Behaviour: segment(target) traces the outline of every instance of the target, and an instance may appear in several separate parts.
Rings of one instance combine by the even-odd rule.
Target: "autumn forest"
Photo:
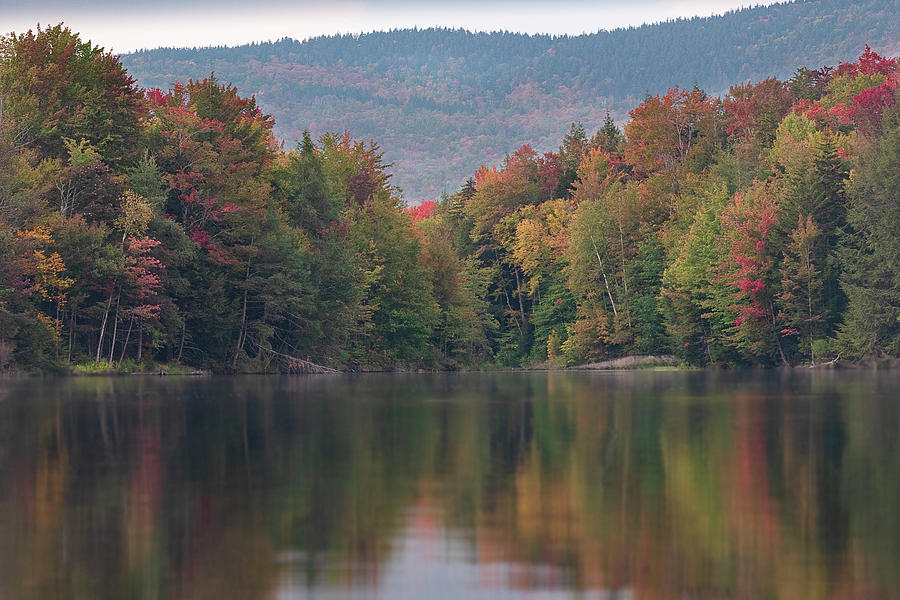
[[[273,134],[274,122],[247,93],[212,75],[158,89],[142,89],[114,56],[60,25],[0,39],[0,370],[101,372],[196,368],[225,372],[294,372],[316,365],[342,370],[451,369],[538,365],[567,366],[632,355],[673,354],[685,365],[803,365],[900,357],[900,62],[864,47],[857,61],[830,66],[798,65],[792,77],[737,84],[719,98],[694,86],[644,98],[621,124],[610,117],[596,133],[575,122],[561,137],[558,150],[541,154],[528,145],[512,149],[500,166],[482,166],[453,193],[414,207],[404,203],[378,140],[356,139],[351,131],[304,135],[296,147],[287,147]]]
[[[571,122],[582,122],[588,130],[600,128],[608,110],[620,126],[646,95],[664,93],[670,88],[699,86],[711,95],[725,95],[731,84],[777,77],[788,80],[799,65],[820,67],[854,59],[867,44],[888,57],[900,55],[900,21],[896,0],[803,0],[749,5],[723,14],[679,19],[633,27],[575,35],[528,34],[514,31],[488,32],[438,28],[398,29],[361,34],[325,35],[304,40],[291,38],[227,47],[146,49],[121,56],[123,65],[142,87],[167,89],[171,82],[202,78],[213,72],[246,94],[254,93],[264,111],[275,118],[274,134],[292,145],[308,129],[315,138],[329,131],[350,131],[355,137],[378,140],[391,169],[393,184],[401,188],[407,201],[431,200],[452,192],[482,164],[495,165],[525,142],[541,153],[555,148]],[[568,8],[558,11],[572,24],[584,21]],[[477,15],[472,14],[471,27],[477,27]]]

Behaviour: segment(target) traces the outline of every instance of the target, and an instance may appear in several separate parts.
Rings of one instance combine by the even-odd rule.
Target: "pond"
[[[892,372],[662,372],[640,371],[206,378],[96,378],[0,380],[0,599],[13,599],[496,598],[786,598],[900,598],[900,374]]]

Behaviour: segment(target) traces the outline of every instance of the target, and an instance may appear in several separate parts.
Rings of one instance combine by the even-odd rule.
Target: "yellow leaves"
[[[583,362],[596,360],[604,356],[605,346],[611,342],[608,328],[610,315],[603,310],[596,302],[589,298],[587,302],[578,307],[576,322],[567,326],[567,337],[560,347],[560,352],[567,357],[572,357],[577,362]]]
[[[73,279],[65,276],[66,267],[63,258],[56,252],[45,248],[53,242],[50,227],[44,223],[31,229],[18,232],[18,237],[32,247],[31,254],[25,261],[23,265],[23,273],[31,279],[31,291],[37,294],[40,299],[55,303],[57,314],[67,301],[67,291],[74,283]],[[62,327],[60,320],[38,312],[36,316],[54,335],[58,341]]]
[[[61,339],[62,327],[62,323],[60,319],[55,319],[46,315],[46,314],[39,312],[36,315],[37,319],[53,334],[53,338],[57,343]]]
[[[119,230],[123,232],[123,240],[128,236],[139,236],[145,232],[152,217],[152,209],[149,202],[143,197],[128,189],[120,198],[121,204],[121,212],[115,221],[115,225]]]
[[[34,229],[21,231],[17,232],[20,239],[33,241],[39,244],[46,244],[52,241],[52,237],[49,226],[45,225],[37,225]]]
[[[37,248],[32,251],[31,264],[26,266],[25,270],[27,274],[33,277],[33,289],[38,292],[43,299],[56,301],[62,304],[65,300],[65,292],[75,281],[62,275],[66,268],[62,257],[56,252],[49,252],[41,248]],[[49,226],[42,224],[29,230],[19,231],[18,235],[21,240],[29,242],[35,246],[47,246],[53,242],[52,236]]]
[[[598,148],[590,151],[578,167],[578,178],[575,183],[575,195],[580,200],[595,199],[600,197],[612,181],[617,179],[618,175],[612,163],[612,156]]]
[[[516,224],[514,237],[510,241],[513,259],[529,279],[530,293],[534,293],[539,285],[542,276],[551,269],[554,262],[565,253],[568,242],[568,224],[572,214],[571,203],[561,199],[546,202],[535,208],[527,210],[530,215],[522,219]]]
[[[829,143],[845,151],[849,151],[855,146],[856,138],[856,132],[846,133],[826,127],[821,128],[812,120],[805,115],[790,113],[780,122],[772,148],[768,151],[770,160],[784,167],[788,175],[796,176],[806,170],[811,169],[815,159],[814,150],[818,145]]]
[[[48,256],[44,250],[35,250],[33,255],[36,270],[35,274],[34,289],[39,292],[42,298],[55,301],[61,305],[65,303],[66,296],[65,291],[74,283],[73,279],[61,275],[66,268],[62,258],[58,253],[52,252]]]
[[[77,141],[63,136],[63,142],[68,153],[70,164],[74,167],[89,165],[102,160],[101,156],[89,142],[89,141],[83,138]]]
[[[551,330],[547,342],[547,359],[552,360],[556,359],[562,354],[562,344],[563,340],[561,340],[560,336],[556,330]]]
[[[531,219],[521,221],[517,226],[512,254],[515,261],[529,278],[530,293],[534,293],[539,284],[541,271],[550,261],[550,255],[548,246],[545,242],[547,235],[542,224]]]

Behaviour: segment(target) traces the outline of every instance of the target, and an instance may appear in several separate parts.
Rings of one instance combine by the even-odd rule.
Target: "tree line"
[[[213,75],[160,89],[140,89],[115,57],[61,26],[5,36],[0,43],[0,368],[107,370],[143,369],[160,362],[229,371],[294,371],[312,363],[343,369],[456,368],[492,365],[573,364],[633,354],[673,353],[689,364],[795,364],[900,354],[900,218],[900,111],[897,107],[900,64],[868,49],[857,61],[817,70],[799,68],[790,79],[735,85],[722,99],[679,86],[637,105],[622,132],[610,117],[596,134],[574,123],[555,152],[539,154],[525,144],[496,168],[481,167],[456,193],[411,209],[403,203],[378,143],[353,139],[349,133],[304,134],[296,148],[286,151],[273,135],[274,122],[256,103]]]

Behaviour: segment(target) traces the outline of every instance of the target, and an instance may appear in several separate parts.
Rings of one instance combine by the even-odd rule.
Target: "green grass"
[[[196,368],[186,365],[176,364],[168,365],[151,362],[137,363],[129,358],[120,363],[114,362],[110,365],[108,361],[95,362],[91,361],[73,364],[70,368],[71,373],[75,375],[117,375],[140,374],[155,374],[164,373],[168,375],[189,375],[199,372]]]

